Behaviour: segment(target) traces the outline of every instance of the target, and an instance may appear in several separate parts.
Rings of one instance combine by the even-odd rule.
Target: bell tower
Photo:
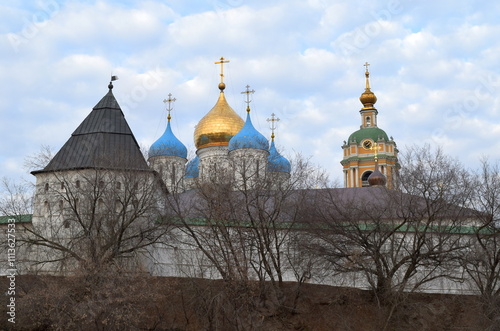
[[[378,163],[378,169],[387,179],[387,186],[390,188],[394,187],[395,171],[398,167],[397,155],[398,151],[396,144],[392,137],[388,137],[385,131],[379,128],[377,119],[378,111],[374,106],[377,101],[375,94],[371,91],[369,77],[369,64],[365,62],[365,90],[361,95],[359,99],[363,106],[360,111],[361,119],[360,129],[351,134],[348,139],[342,146],[343,152],[343,159],[341,163],[343,167],[344,179],[344,187],[357,187],[370,186],[368,178],[376,169]]]

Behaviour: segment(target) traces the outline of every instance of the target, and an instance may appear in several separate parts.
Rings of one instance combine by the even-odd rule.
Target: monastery
[[[293,164],[278,152],[275,143],[276,118],[273,113],[269,119],[271,129],[270,141],[252,125],[250,105],[252,91],[248,85],[243,93],[246,99],[246,119],[241,118],[226,101],[223,67],[228,61],[222,58],[215,63],[221,66],[219,96],[211,110],[202,117],[194,129],[195,156],[189,160],[186,146],[175,135],[170,124],[173,99],[171,93],[165,101],[168,113],[168,120],[164,133],[150,146],[146,161],[118,103],[113,94],[113,78],[108,86],[108,91],[71,135],[68,140],[44,168],[31,172],[36,178],[36,190],[32,217],[28,215],[18,221],[31,229],[32,241],[44,243],[40,249],[25,251],[21,259],[19,272],[35,272],[64,273],[71,272],[76,263],[85,263],[90,260],[97,264],[112,260],[117,256],[130,258],[126,264],[133,265],[150,274],[163,276],[220,278],[232,272],[214,264],[214,259],[196,236],[209,232],[208,225],[223,218],[225,222],[236,222],[239,215],[227,216],[222,213],[223,204],[246,192],[264,190],[277,202],[273,192],[284,192],[292,180]],[[394,139],[378,126],[378,110],[374,107],[377,99],[370,86],[368,63],[365,63],[365,89],[359,98],[362,104],[360,129],[352,133],[342,145],[343,157],[344,188],[329,191],[345,197],[358,197],[362,205],[379,198],[397,185],[398,150]],[[322,278],[310,270],[301,273],[313,282],[345,286],[368,287],[367,283],[355,274],[348,277]],[[282,236],[288,240],[281,249],[295,245],[293,234],[295,223],[285,229],[295,210],[292,205],[275,218],[282,230],[273,240],[276,245]],[[178,223],[174,229],[142,231],[141,219],[160,223],[173,210],[179,212],[169,219]],[[267,279],[277,272],[283,280],[297,281],[297,267],[290,258],[278,270],[267,270]],[[103,242],[92,253],[86,250],[89,238],[115,238],[117,235],[123,239],[119,244]],[[321,190],[306,189],[289,192],[293,198],[314,201]],[[207,196],[220,193],[210,191],[210,183],[224,184],[227,189],[227,200],[219,196],[211,200]],[[434,283],[429,289],[448,292],[457,290],[457,285],[450,283]],[[252,271],[249,262],[244,273],[249,278],[259,277],[258,271]],[[253,254],[244,251],[232,252],[234,259]],[[207,207],[209,215],[200,212],[200,205],[213,203]],[[226,254],[222,247],[216,246],[213,254]],[[206,195],[203,202],[200,198],[200,190]],[[123,229],[123,223],[131,221],[131,225]],[[245,227],[247,223],[238,223],[237,227]],[[179,216],[181,211],[190,217]],[[251,241],[247,247],[252,247],[256,244]],[[230,229],[228,236],[237,232]]]

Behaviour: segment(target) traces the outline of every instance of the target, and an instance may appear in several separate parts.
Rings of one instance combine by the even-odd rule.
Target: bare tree
[[[467,208],[472,191],[472,185],[467,172],[455,161],[443,155],[440,151],[430,152],[425,148],[412,148],[401,160],[402,165],[398,180],[399,190],[390,190],[384,187],[320,190],[316,192],[315,201],[308,210],[310,235],[305,238],[304,247],[324,258],[324,268],[329,271],[334,283],[343,280],[339,285],[369,287],[381,306],[390,307],[385,327],[398,303],[406,297],[407,293],[421,289],[430,283],[442,279],[459,279],[462,274],[456,272],[458,253],[466,246],[461,234],[461,228],[469,223],[474,213]]]
[[[274,313],[277,309],[288,307],[293,310],[294,300],[284,296],[282,289],[285,280],[296,280],[298,285],[297,294],[301,283],[307,279],[311,268],[309,261],[305,261],[297,256],[295,239],[299,226],[297,218],[307,196],[307,190],[296,190],[307,185],[324,185],[325,175],[301,157],[298,157],[290,177],[256,174],[256,168],[239,166],[235,175],[232,171],[218,169],[218,175],[198,182],[195,190],[180,194],[172,194],[168,196],[169,208],[172,212],[172,217],[178,221],[178,231],[183,234],[180,238],[185,238],[179,245],[202,253],[200,269],[210,269],[217,272],[211,276],[220,277],[240,290],[244,288],[256,288],[251,283],[256,280],[259,285],[254,306]]]
[[[1,181],[0,188],[0,214],[12,216],[31,215],[33,208],[33,195],[34,197],[33,186],[29,183],[20,183],[4,177]]]
[[[86,169],[67,172],[47,174],[48,179],[38,184],[36,199],[38,208],[34,209],[33,227],[26,230],[30,233],[24,240],[27,245],[38,248],[36,262],[41,265],[49,263],[59,263],[59,266],[71,270],[82,268],[91,273],[102,271],[105,267],[113,265],[123,265],[128,258],[131,262],[137,253],[145,253],[145,248],[163,239],[170,227],[162,221],[161,200],[165,192],[161,192],[161,184],[152,172],[138,171],[91,169]]]
[[[96,167],[94,168],[37,172],[37,183],[36,187],[29,183],[20,184],[4,179],[2,184],[3,192],[1,197],[0,210],[1,214],[23,219],[32,214],[32,222],[22,224],[17,239],[19,255],[46,271],[64,270],[74,272],[79,270],[94,273],[112,265],[123,265],[135,260],[135,255],[145,253],[148,247],[164,239],[170,228],[163,220],[164,198],[167,193],[161,179],[154,172],[145,170],[130,170]],[[45,167],[52,156],[48,147],[43,147],[41,152],[33,157],[27,158],[26,164],[31,168]],[[106,164],[106,159],[102,159],[101,163]]]
[[[496,330],[500,325],[500,164],[490,164],[487,160],[483,160],[480,172],[476,174],[475,192],[472,202],[476,212],[475,218],[478,223],[476,227],[471,227],[471,234],[468,239],[468,248],[462,252],[462,265],[473,285],[475,289],[479,291],[482,300],[484,312],[486,316],[491,322],[490,330]]]
[[[32,171],[44,168],[51,160],[54,156],[54,152],[51,146],[47,145],[40,145],[40,151],[32,155],[27,156],[24,160],[24,168],[28,171]]]

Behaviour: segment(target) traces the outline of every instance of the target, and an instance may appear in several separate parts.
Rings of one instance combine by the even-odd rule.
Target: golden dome
[[[227,146],[229,141],[234,135],[240,131],[244,124],[243,120],[229,105],[226,100],[223,92],[223,88],[219,87],[221,90],[219,98],[215,105],[200,121],[195,128],[194,137],[195,145],[197,149],[213,146]]]
[[[366,79],[366,86],[365,90],[359,98],[364,107],[362,108],[366,109],[370,108],[374,108],[374,104],[376,103],[377,99],[377,98],[374,93],[370,90],[369,78],[369,74],[368,69],[365,73]]]

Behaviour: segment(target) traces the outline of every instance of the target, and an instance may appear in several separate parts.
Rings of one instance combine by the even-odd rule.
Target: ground
[[[478,298],[474,296],[427,294],[411,294],[396,307],[389,322],[387,318],[391,308],[379,306],[369,291],[318,285],[304,284],[299,288],[293,283],[285,284],[281,293],[282,303],[278,308],[273,299],[262,295],[262,286],[271,286],[255,282],[235,283],[213,280],[168,278],[143,275],[109,275],[59,277],[25,275],[16,277],[16,324],[9,323],[4,312],[0,328],[4,330],[166,330],[174,331],[209,330],[295,330],[334,331],[361,330],[365,331],[392,330],[486,330],[489,321],[482,314]],[[6,277],[1,277],[0,288],[9,288]],[[6,307],[8,296],[4,295],[2,307]]]

